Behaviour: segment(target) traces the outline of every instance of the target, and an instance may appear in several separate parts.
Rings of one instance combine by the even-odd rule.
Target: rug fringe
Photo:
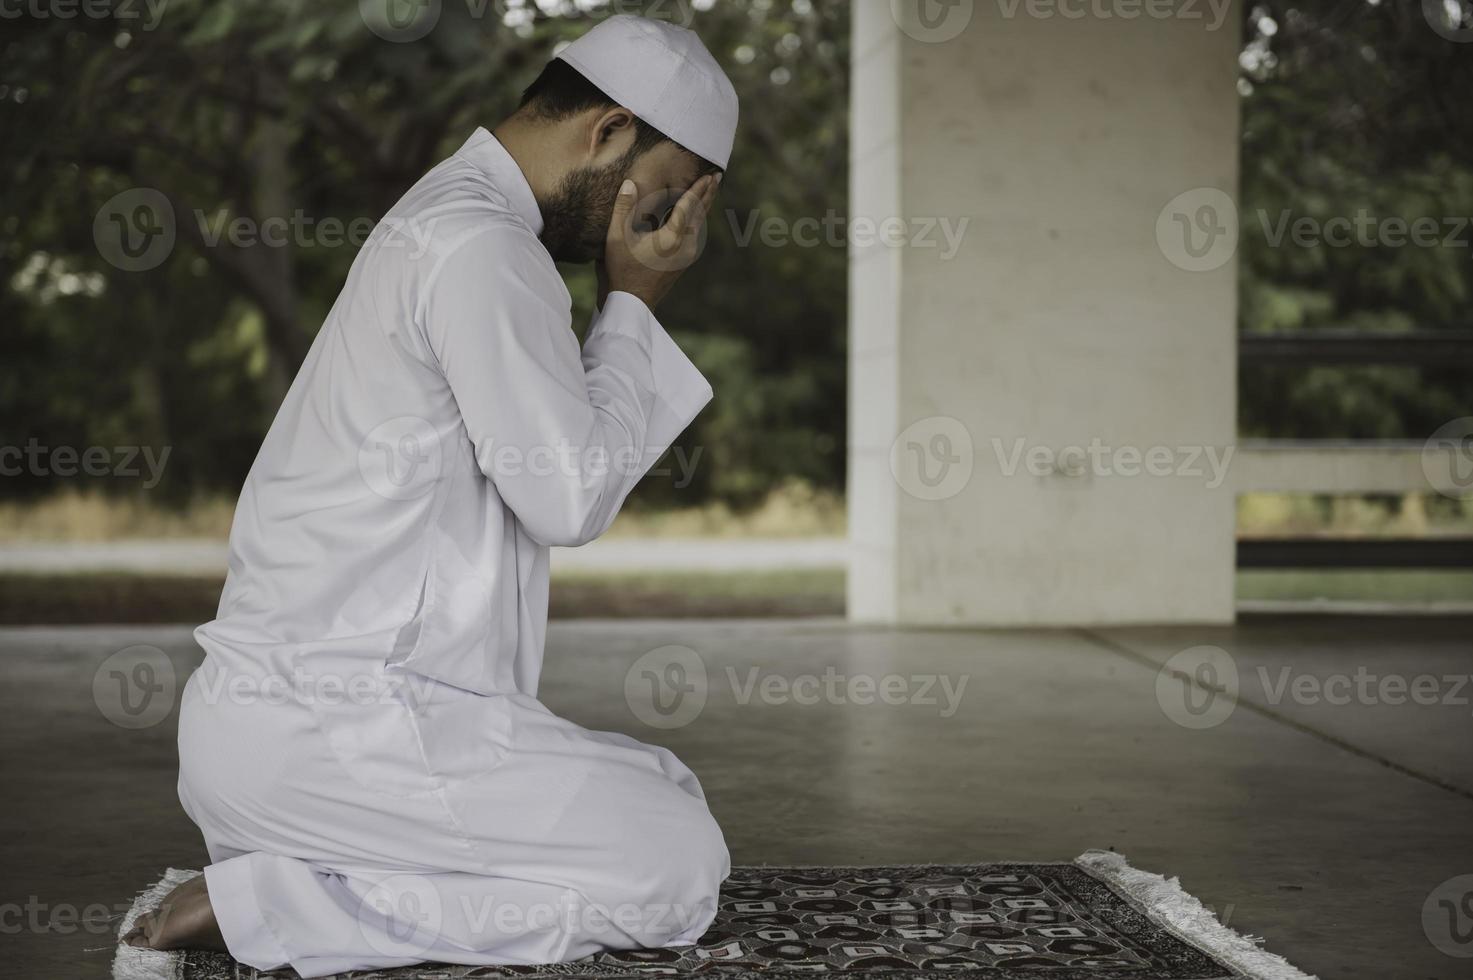
[[[113,980],[178,980],[181,974],[183,958],[180,953],[158,951],[130,946],[119,942],[115,954],[112,971]],[[124,916],[118,932],[119,939],[128,932],[141,914],[154,909],[173,888],[199,875],[200,871],[169,868],[161,879],[140,893],[135,899],[129,912]]]
[[[1317,978],[1298,969],[1283,958],[1264,950],[1257,941],[1222,925],[1212,911],[1180,886],[1178,878],[1167,878],[1132,868],[1123,855],[1111,851],[1090,850],[1076,859],[1075,864],[1111,885],[1144,907],[1152,916],[1183,938],[1252,980],[1313,980]]]

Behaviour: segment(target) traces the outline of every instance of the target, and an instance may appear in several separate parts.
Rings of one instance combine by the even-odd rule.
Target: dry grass
[[[205,498],[181,509],[163,509],[146,497],[115,498],[97,494],[65,493],[31,503],[0,503],[0,544],[15,542],[99,542],[128,539],[209,538],[227,538],[235,501],[224,497]],[[1430,494],[1408,494],[1391,504],[1384,498],[1326,498],[1291,494],[1248,494],[1238,500],[1238,532],[1249,537],[1321,535],[1382,536],[1473,535],[1473,498],[1455,502]],[[620,537],[757,538],[840,537],[846,533],[846,507],[840,495],[795,482],[774,490],[760,507],[740,513],[721,503],[660,512],[627,510],[618,517],[609,534]]]
[[[1473,535],[1473,498],[1453,500],[1429,493],[1408,493],[1398,498],[1374,497],[1327,497],[1320,495],[1276,493],[1256,493],[1239,496],[1237,510],[1238,533],[1245,537],[1347,536],[1354,537],[1413,537],[1455,535]]]
[[[0,544],[16,542],[101,542],[128,539],[208,538],[224,540],[228,535],[235,501],[221,497],[203,499],[179,510],[162,509],[144,497],[115,498],[98,494],[67,493],[28,503],[0,503]],[[774,491],[761,507],[740,514],[721,504],[660,512],[626,511],[619,516],[609,534],[626,537],[781,537],[842,536],[845,532],[845,511],[841,497],[796,483]]]
[[[68,492],[33,502],[20,503],[0,502],[0,543],[47,541],[70,542],[96,542],[142,538],[227,538],[235,502],[225,498],[204,499],[178,510],[161,508],[145,497],[112,497],[99,494]]]
[[[815,490],[806,484],[793,481],[771,492],[762,505],[752,511],[736,512],[725,504],[715,503],[699,507],[657,512],[624,511],[616,519],[609,534],[624,537],[753,538],[839,537],[846,533],[846,512],[843,498],[835,493]]]

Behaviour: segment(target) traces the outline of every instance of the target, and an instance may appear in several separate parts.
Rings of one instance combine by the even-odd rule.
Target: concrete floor
[[[1017,859],[1066,860],[1089,848],[1116,848],[1141,868],[1174,876],[1239,931],[1267,937],[1269,947],[1321,977],[1422,980],[1473,976],[1473,960],[1446,956],[1424,935],[1422,910],[1430,892],[1453,875],[1473,874],[1473,687],[1439,679],[1473,671],[1473,619],[1252,619],[1234,628],[1027,632],[873,630],[831,622],[566,622],[551,625],[543,697],[550,707],[592,728],[618,729],[672,747],[700,775],[736,863],[859,864]],[[0,808],[2,974],[25,977],[107,977],[113,938],[97,919],[122,907],[166,866],[200,866],[204,850],[174,798],[174,718],[134,731],[110,724],[93,701],[93,674],[110,653],[140,642],[166,650],[182,680],[200,656],[185,627],[0,629],[0,725],[6,805]],[[677,730],[655,730],[637,720],[624,696],[626,674],[639,656],[666,643],[693,647],[705,662],[708,693],[700,716]],[[1221,725],[1194,731],[1170,720],[1172,680],[1158,697],[1157,666],[1184,648],[1218,645],[1236,658],[1241,701]],[[829,668],[846,677],[937,675],[964,687],[956,713],[943,718],[943,704],[796,703],[783,695],[789,682]],[[1339,706],[1313,697],[1314,683],[1361,669],[1376,678],[1438,677],[1440,705],[1391,704],[1378,692]],[[1285,669],[1302,693],[1276,694]],[[744,698],[756,667],[757,693]]]

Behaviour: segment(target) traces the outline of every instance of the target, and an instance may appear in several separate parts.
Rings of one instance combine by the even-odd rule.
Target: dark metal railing
[[[1380,364],[1431,367],[1473,367],[1473,331],[1431,331],[1385,332],[1335,328],[1303,331],[1287,334],[1240,334],[1239,359],[1241,364]],[[1323,538],[1240,539],[1237,546],[1237,563],[1240,568],[1269,569],[1308,568],[1473,568],[1473,537],[1463,538],[1333,539]]]
[[[1388,364],[1436,367],[1455,366],[1473,366],[1473,331],[1439,331],[1381,332],[1337,328],[1300,331],[1286,334],[1240,334],[1239,357],[1243,364]]]
[[[1237,544],[1237,567],[1246,569],[1338,568],[1451,569],[1473,568],[1473,537],[1452,538],[1344,539],[1317,538],[1277,539],[1240,539]]]

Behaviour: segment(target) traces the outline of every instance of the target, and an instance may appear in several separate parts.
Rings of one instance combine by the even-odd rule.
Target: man
[[[265,440],[238,502],[219,617],[195,633],[208,655],[185,689],[180,718],[180,801],[204,834],[212,862],[203,875],[179,887],[126,938],[132,946],[221,948],[261,971],[290,966],[306,977],[423,962],[527,964],[568,960],[604,950],[692,944],[710,924],[729,856],[694,775],[668,752],[616,734],[587,731],[553,715],[536,700],[546,623],[549,545],[577,546],[603,533],[634,484],[711,397],[711,389],[650,313],[688,263],[732,146],[738,107],[732,85],[692,32],[638,17],[611,17],[568,47],[527,92],[520,109],[491,133],[481,130],[405,194],[364,246]],[[553,261],[599,262],[601,306],[580,353],[570,326],[570,299]]]

